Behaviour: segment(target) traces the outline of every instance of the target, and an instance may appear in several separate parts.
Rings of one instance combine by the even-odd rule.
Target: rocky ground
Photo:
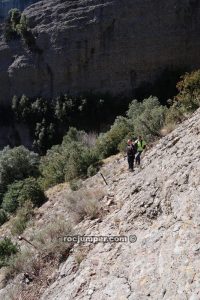
[[[199,272],[200,264],[199,260],[200,250],[200,116],[200,109],[191,118],[187,120],[171,133],[159,141],[153,148],[148,150],[143,160],[141,168],[135,168],[134,173],[128,173],[126,161],[120,156],[108,159],[101,170],[107,181],[107,187],[99,174],[83,182],[87,188],[102,189],[105,195],[100,201],[101,213],[99,217],[93,220],[86,218],[76,227],[76,232],[89,236],[124,236],[128,238],[127,242],[105,243],[95,243],[75,244],[68,258],[53,275],[53,283],[43,291],[40,300],[62,300],[83,299],[144,300],[148,299],[157,300],[163,299],[172,300],[200,300],[200,276]],[[69,188],[65,185],[60,187],[60,192],[55,188],[49,192],[50,200],[40,209],[41,215],[35,222],[35,226],[43,226],[52,220],[54,214],[68,218],[64,199]],[[0,299],[12,299],[8,297],[10,286],[0,291]],[[32,229],[25,231],[25,236],[29,236]],[[133,237],[137,236],[137,242]]]

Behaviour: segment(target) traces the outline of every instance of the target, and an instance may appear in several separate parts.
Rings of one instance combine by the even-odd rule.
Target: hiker
[[[143,151],[146,147],[146,142],[141,138],[143,137],[139,136],[137,141],[135,143],[137,151],[135,159],[136,159],[136,164],[139,165],[140,165],[141,159],[141,155]]]
[[[128,163],[129,169],[129,171],[133,171],[134,165],[134,161],[136,152],[136,148],[131,139],[130,138],[127,142],[127,146],[126,150]]]

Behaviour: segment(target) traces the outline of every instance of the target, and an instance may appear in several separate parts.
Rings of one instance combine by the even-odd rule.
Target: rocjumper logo
[[[79,243],[77,244],[84,243],[122,243],[126,243],[131,242],[129,243],[134,243],[138,240],[137,239],[136,235],[124,236],[87,236],[76,235],[72,236],[67,236],[59,237],[60,240],[69,243]]]

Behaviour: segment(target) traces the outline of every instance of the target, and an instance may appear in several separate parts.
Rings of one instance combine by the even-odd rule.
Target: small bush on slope
[[[88,167],[98,161],[98,156],[94,148],[89,147],[84,143],[82,138],[85,133],[76,130],[72,127],[68,132],[68,134],[64,137],[61,145],[52,147],[52,149],[48,151],[46,156],[42,159],[40,167],[41,173],[43,178],[42,182],[44,187],[46,188],[65,181],[69,181],[79,177],[87,175],[87,171]]]
[[[200,107],[200,70],[198,70],[191,73],[187,73],[183,76],[181,77],[181,81],[177,84],[177,88],[179,92],[175,98],[173,100],[167,112],[165,122],[167,126],[181,122],[197,109]]]
[[[66,206],[69,211],[72,215],[74,219],[76,222],[80,222],[87,215],[90,219],[94,219],[98,217],[100,213],[100,209],[101,209],[99,202],[105,195],[105,191],[101,190],[103,189],[98,190],[94,189],[89,189],[81,188],[80,190],[72,192],[66,197]]]
[[[20,208],[17,212],[16,218],[13,220],[11,230],[12,235],[18,235],[22,234],[24,230],[25,230],[30,219],[34,216],[33,203],[30,201],[26,201],[22,208]]]
[[[35,206],[41,206],[46,200],[46,198],[43,191],[40,187],[36,179],[31,177],[25,179],[21,181],[17,181],[12,184],[8,186],[8,189],[4,196],[2,204],[3,209],[8,212],[10,213],[14,213],[17,209],[19,207],[23,207],[26,201],[31,201],[34,207]]]
[[[4,211],[6,210],[0,209],[0,226],[5,223],[8,219],[7,213]]]
[[[132,121],[124,117],[120,116],[118,117],[117,117],[114,123],[111,127],[109,131],[104,134],[100,135],[100,136],[97,141],[96,146],[97,152],[99,157],[101,158],[105,158],[118,152],[118,146],[124,138],[124,137],[128,135],[132,136],[134,132],[134,127]]]
[[[3,194],[6,190],[8,185],[13,183],[16,180],[22,180],[30,176],[38,176],[39,158],[38,154],[35,153],[28,150],[23,146],[22,146],[11,149],[9,147],[5,147],[1,152],[0,150],[0,202],[1,202]]]
[[[10,238],[5,238],[1,240],[0,241],[0,268],[4,266],[7,266],[9,261],[10,257],[18,252],[18,247],[14,244],[12,242]]]
[[[183,76],[181,81],[177,84],[177,87],[179,92],[177,96],[174,98],[179,102],[180,102],[185,112],[192,112],[198,108],[200,107],[200,70],[189,73],[191,74],[188,73]]]
[[[136,136],[141,135],[147,140],[151,140],[152,138],[159,137],[160,135],[160,130],[164,124],[165,118],[165,116],[167,109],[165,106],[160,105],[158,98],[152,96],[147,99],[144,99],[142,103],[137,102],[137,100],[132,100],[134,101],[130,104],[129,109],[127,113],[127,116],[131,121],[133,123],[134,129]]]

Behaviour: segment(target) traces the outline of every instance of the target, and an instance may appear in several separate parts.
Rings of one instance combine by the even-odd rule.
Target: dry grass
[[[162,137],[166,136],[167,135],[173,131],[174,129],[175,131],[176,125],[175,123],[170,123],[168,124],[167,124],[162,128],[160,132]]]
[[[9,264],[9,268],[7,270],[7,279],[13,278],[15,276],[20,273],[28,273],[37,276],[41,267],[41,263],[39,257],[36,256],[34,250],[27,247],[22,251],[20,252],[10,260]]]
[[[46,263],[50,261],[56,265],[62,261],[67,258],[72,245],[64,241],[61,237],[63,237],[71,234],[71,225],[67,222],[63,220],[58,220],[56,219],[42,231],[37,232],[35,236],[31,242],[35,247],[35,248],[28,244],[24,245],[22,250],[16,255],[10,259],[9,263],[9,267],[7,271],[7,280],[14,277],[20,273],[28,273],[34,276],[40,276],[41,271]]]
[[[114,163],[113,162],[122,158],[123,158],[123,156],[120,152],[119,154],[110,156],[108,158],[104,159],[103,158],[103,163],[106,165],[110,163]]]
[[[37,233],[34,240],[34,244],[37,248],[42,256],[45,257],[49,257],[56,260],[60,262],[61,261],[67,257],[72,245],[68,243],[67,243],[62,239],[66,236],[71,235],[72,231],[72,228],[71,223],[63,219],[56,219],[50,223],[45,229]]]
[[[21,294],[21,290],[19,286],[14,286],[10,288],[7,294],[7,298],[4,299],[7,300],[17,300],[21,299],[20,300],[22,299]],[[31,298],[30,300],[32,300]]]
[[[63,183],[62,183],[52,187],[48,189],[45,193],[45,195],[48,197],[46,198],[50,198],[62,191],[69,188],[69,183],[67,182]]]
[[[9,290],[7,294],[8,298],[4,298],[6,299],[13,300],[21,299],[19,300],[33,300],[40,299],[40,297],[48,286],[49,286],[49,283],[53,283],[50,278],[55,271],[55,265],[54,263],[53,265],[51,261],[47,262],[43,262],[40,266],[40,270],[37,276],[35,276],[30,273],[29,274],[33,281],[28,284],[22,281],[19,283],[12,286]],[[56,279],[55,277],[54,280]]]
[[[44,289],[48,286],[49,282],[49,277],[58,267],[60,263],[68,257],[72,244],[65,242],[62,237],[67,236],[72,234],[72,229],[70,223],[63,219],[54,219],[44,230],[38,231],[32,239],[31,242],[35,247],[33,247],[23,241],[21,246],[22,250],[18,254],[11,258],[9,262],[9,266],[6,271],[6,279],[7,283],[18,274],[27,273],[34,280],[28,285],[20,283],[13,291],[11,291],[10,299],[20,299],[25,300],[30,299],[38,299]]]
[[[87,247],[80,247],[75,251],[74,256],[74,258],[77,264],[80,265],[82,261],[86,258],[88,250],[88,249],[85,248]]]
[[[66,200],[66,204],[68,211],[72,214],[73,218],[75,221],[77,223],[84,219],[86,216],[92,219],[98,218],[101,210],[100,201],[105,195],[105,191],[102,189],[90,189],[84,188],[86,189],[81,189],[78,191],[71,192],[71,193],[67,195]]]
[[[12,235],[18,235],[22,234],[25,229],[26,229],[27,225],[27,224],[34,215],[34,211],[32,202],[31,201],[27,201],[22,208],[20,208],[17,212],[17,217],[12,220],[11,221],[11,231]]]

